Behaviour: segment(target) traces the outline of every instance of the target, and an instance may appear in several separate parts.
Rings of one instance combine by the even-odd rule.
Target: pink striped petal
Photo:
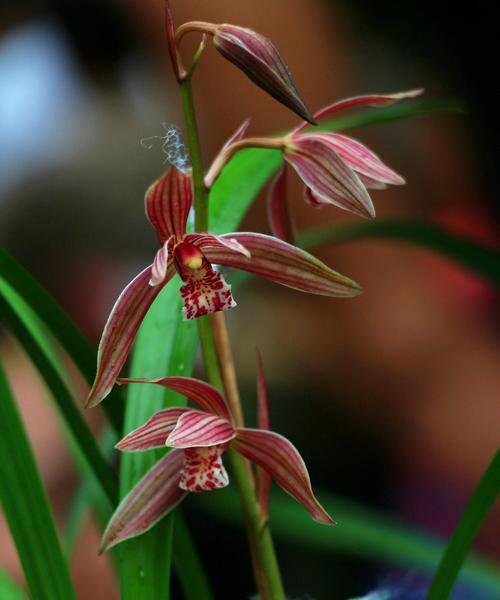
[[[292,244],[295,242],[292,222],[287,200],[286,168],[284,165],[275,177],[274,177],[269,190],[267,202],[267,209],[268,219],[272,233],[277,237],[282,240]]]
[[[343,110],[360,107],[378,107],[390,105],[401,100],[417,97],[423,93],[424,89],[414,89],[409,91],[391,94],[376,94],[357,96],[337,101],[321,109],[314,114],[314,119],[318,121]],[[304,121],[294,130],[294,134],[301,131],[309,125],[308,121]]]
[[[251,253],[234,238],[224,237],[203,233],[192,233],[184,236],[184,241],[191,243],[199,248],[204,252],[206,249],[221,248],[226,248],[242,255],[249,257]]]
[[[151,274],[151,278],[149,282],[150,286],[157,286],[163,283],[167,275],[169,255],[169,250],[168,248],[170,240],[167,240],[161,248],[157,251],[152,267]]]
[[[186,496],[186,492],[179,487],[184,460],[184,452],[180,450],[173,450],[160,460],[139,482],[122,501],[118,506],[105,530],[101,543],[100,552],[107,550],[113,546],[129,538],[137,536],[147,531],[164,516],[169,512]]]
[[[261,430],[270,430],[270,423],[267,388],[264,367],[262,357],[257,349],[257,363],[258,371],[257,380],[258,402],[258,428]],[[257,492],[258,502],[260,510],[261,518],[266,518],[269,511],[269,496],[271,484],[271,477],[268,472],[260,467],[257,467],[257,483],[258,481]]]
[[[247,118],[231,136],[227,140],[214,160],[205,177],[204,181],[206,188],[211,188],[218,174],[222,168],[223,164],[225,164],[225,150],[233,143],[243,138],[249,126],[251,119]]]
[[[197,493],[222,488],[228,485],[229,479],[223,464],[221,456],[226,447],[220,445],[211,447],[191,448],[184,450],[185,459],[180,481],[179,487],[184,490]]]
[[[378,156],[357,140],[351,138],[340,134],[326,133],[318,133],[313,135],[331,146],[338,155],[356,172],[379,182],[395,185],[401,185],[405,183],[404,179],[398,174],[382,162]]]
[[[175,427],[169,435],[165,443],[168,446],[177,448],[208,447],[225,443],[233,439],[236,435],[234,429],[227,419],[205,412],[194,410],[190,410],[180,416]]]
[[[157,412],[142,426],[132,431],[115,446],[118,450],[131,452],[136,451],[142,451],[154,448],[165,447],[167,438],[177,423],[180,416],[192,409],[185,407],[172,407]]]
[[[275,282],[301,291],[334,297],[355,296],[361,293],[362,289],[356,282],[332,270],[319,260],[310,254],[277,238],[257,233],[231,233],[221,237],[230,237],[235,239],[250,251],[251,256],[248,258],[222,248],[205,250],[205,254],[211,262],[236,268],[253,273]]]
[[[382,190],[387,188],[386,184],[379,181],[377,181],[367,176],[360,173],[358,173],[358,176],[367,189],[375,189]]]
[[[212,386],[200,380],[187,377],[167,377],[154,379],[146,378],[119,378],[118,384],[141,383],[157,384],[177,392],[195,402],[204,410],[210,413],[224,418],[231,422],[230,414],[225,400],[219,391]]]
[[[364,217],[375,217],[375,211],[373,204],[363,184],[355,173],[328,143],[316,134],[304,134],[291,138],[284,155],[285,160],[294,168],[306,186],[310,188],[316,197],[325,202],[339,207]]]
[[[152,267],[147,267],[125,288],[114,305],[103,332],[97,353],[97,371],[94,383],[87,398],[86,407],[93,407],[100,403],[110,392],[126,360],[140,325],[150,306],[163,287],[173,276],[176,271],[173,267],[169,268],[163,284],[152,288],[149,284],[152,271]]]
[[[155,229],[161,246],[173,235],[179,242],[185,232],[187,220],[192,202],[192,183],[190,175],[184,174],[176,168],[172,166],[146,191],[145,202],[146,216]]]
[[[324,524],[331,525],[336,524],[313,495],[309,475],[306,467],[298,451],[289,440],[274,432],[243,428],[237,430],[237,436],[233,444],[236,450],[248,459],[266,470],[276,482],[289,494],[304,506],[311,514],[314,520]]]
[[[243,71],[253,82],[304,119],[314,124],[310,113],[293,80],[288,67],[283,60],[275,46],[269,39],[250,29],[223,23],[217,27],[213,40],[214,45],[223,56]]]

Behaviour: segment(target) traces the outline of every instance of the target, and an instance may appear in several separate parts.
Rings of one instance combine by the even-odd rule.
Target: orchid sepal
[[[298,451],[288,439],[274,432],[257,429],[239,428],[233,444],[234,448],[247,459],[264,469],[278,485],[307,509],[316,522],[334,526],[335,522],[321,505],[313,494],[308,471]]]
[[[106,528],[102,538],[99,553],[104,552],[120,542],[143,533],[147,531],[183,500],[187,492],[180,488],[181,470],[184,460],[184,454],[182,450],[172,450],[151,468],[119,504]]]

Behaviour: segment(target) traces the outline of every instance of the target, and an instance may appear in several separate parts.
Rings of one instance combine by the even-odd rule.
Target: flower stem
[[[250,546],[255,577],[261,600],[285,600],[285,595],[272,539],[268,525],[260,519],[252,474],[248,462],[234,450],[228,449],[233,471],[240,493]],[[207,317],[197,319],[200,340],[207,376],[211,384],[219,388],[223,388],[236,425],[243,426],[243,418],[230,342],[224,313],[220,312],[211,315],[212,327]],[[180,84],[193,175],[195,219],[195,231],[208,231],[208,191],[204,183],[200,145],[192,94],[190,74],[179,82]]]

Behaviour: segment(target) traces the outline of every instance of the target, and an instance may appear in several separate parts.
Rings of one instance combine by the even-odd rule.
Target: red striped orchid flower
[[[366,217],[375,218],[375,209],[366,188],[384,189],[388,184],[401,185],[405,183],[402,177],[382,162],[376,154],[358,141],[342,134],[324,131],[302,132],[310,124],[305,120],[285,138],[283,155],[286,162],[293,167],[306,186],[305,193],[306,200],[315,207],[330,204]],[[378,107],[388,105],[406,98],[412,98],[422,93],[422,90],[412,90],[407,92],[384,95],[370,95],[354,97],[338,101],[314,113],[314,120],[319,121],[335,114],[339,111],[359,107]]]
[[[202,410],[185,407],[167,408],[156,413],[142,426],[128,434],[116,447],[123,451],[142,451],[166,446],[173,449],[156,464],[137,484],[121,502],[112,517],[103,535],[101,552],[126,539],[142,534],[176,506],[190,492],[200,492],[225,487],[230,482],[222,461],[222,454],[230,446],[250,461],[264,470],[279,485],[306,508],[317,522],[330,525],[335,523],[314,496],[307,469],[298,451],[289,440],[274,432],[266,430],[235,427],[225,400],[218,390],[206,383],[195,379],[182,377],[167,377],[160,379],[120,379],[119,383],[150,383],[160,385],[184,395],[197,404]]]
[[[98,351],[96,378],[87,400],[87,406],[94,406],[100,403],[110,391],[127,357],[140,325],[152,303],[161,290],[177,272],[183,281],[180,293],[184,301],[183,315],[188,320],[217,311],[227,310],[235,306],[230,287],[221,274],[212,267],[212,263],[238,268],[295,289],[321,295],[340,297],[357,296],[362,288],[352,280],[332,270],[307,252],[273,237],[255,233],[230,233],[218,236],[205,233],[186,233],[186,225],[192,202],[192,183],[190,175],[184,174],[173,166],[148,189],[145,197],[146,215],[156,231],[160,246],[152,265],[143,270],[123,291],[114,305],[103,332]]]

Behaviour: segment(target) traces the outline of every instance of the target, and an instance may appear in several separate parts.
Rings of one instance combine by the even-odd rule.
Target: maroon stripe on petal
[[[298,451],[289,440],[274,432],[242,428],[237,430],[237,436],[233,444],[236,450],[248,459],[267,471],[272,478],[289,494],[304,506],[311,514],[313,519],[321,523],[331,525],[335,523],[315,497],[312,490],[308,471]]]
[[[203,250],[207,258],[211,262],[244,270],[297,290],[328,296],[338,297],[355,296],[361,293],[362,289],[356,282],[334,271],[312,255],[279,239],[261,234],[251,233],[230,233],[220,237],[228,237],[233,238],[244,246],[251,253],[249,258],[222,248],[216,248]]]
[[[97,362],[97,371],[94,383],[88,397],[86,406],[91,407],[100,403],[111,390],[126,360],[140,325],[151,304],[164,286],[174,275],[175,269],[170,267],[162,284],[153,287],[149,285],[152,271],[151,265],[141,272],[121,293],[112,310],[104,329],[98,349]]]
[[[179,488],[181,473],[184,461],[184,452],[180,450],[173,450],[159,461],[139,482],[119,504],[104,532],[99,552],[103,552],[126,539],[140,535],[148,530],[179,503],[185,497],[186,492]]]

